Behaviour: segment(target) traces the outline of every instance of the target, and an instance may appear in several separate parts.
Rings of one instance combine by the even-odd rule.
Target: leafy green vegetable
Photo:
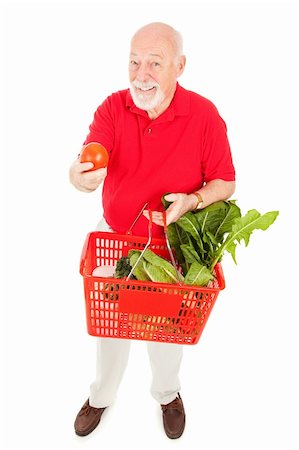
[[[150,263],[155,266],[162,269],[167,275],[171,280],[170,282],[176,282],[177,280],[177,274],[176,270],[170,262],[169,262],[165,259],[157,255],[152,251],[148,249],[143,253],[143,258]]]
[[[209,281],[213,279],[214,277],[210,270],[205,266],[200,264],[197,262],[193,262],[185,278],[184,283],[190,285],[203,286],[207,285]]]
[[[137,279],[142,280],[159,282],[172,283],[177,283],[177,276],[176,269],[168,261],[161,257],[157,255],[152,251],[146,248],[141,258],[140,257],[142,252],[138,250],[130,250],[128,254],[130,261],[130,265],[134,268],[133,272]],[[140,259],[135,269],[134,266],[138,260],[139,257]],[[181,281],[183,278],[181,275]]]
[[[235,249],[238,241],[239,244],[243,238],[246,247],[248,245],[252,232],[256,229],[266,230],[276,219],[279,213],[278,211],[274,211],[266,213],[262,215],[256,210],[254,209],[247,212],[246,216],[237,218],[233,223],[231,230],[222,244],[214,255],[213,263],[210,268],[213,269],[216,264],[220,259],[223,255],[225,251],[228,251],[232,256],[235,263],[236,263]]]
[[[182,251],[184,257],[186,261],[187,262],[191,264],[196,261],[200,263],[200,258],[198,254],[195,250],[193,246],[190,244],[182,244],[180,247]]]
[[[184,258],[183,251],[183,245],[188,245],[193,248],[192,242],[190,237],[187,232],[180,228],[177,223],[173,223],[167,226],[167,232],[169,241],[176,252],[176,256],[184,273],[188,273],[187,272],[190,266],[189,262]]]
[[[140,257],[141,251],[135,250],[130,250],[128,254],[130,261],[130,265],[134,268],[133,273],[135,277],[139,280],[147,281],[151,281],[151,280],[145,269],[143,265],[143,259],[140,260],[135,268],[134,267],[137,262],[139,257]]]
[[[234,201],[227,202],[219,201],[205,208],[194,214],[198,222],[201,227],[201,232],[203,235],[205,231],[211,233],[215,237],[215,241],[221,242],[224,234],[230,231],[235,218],[242,216],[239,208]]]
[[[266,230],[276,219],[279,213],[278,211],[274,211],[261,215],[257,210],[250,210],[246,215],[242,217],[241,212],[235,201],[219,201],[197,212],[189,212],[185,214],[178,220],[174,223],[168,226],[168,237],[171,245],[175,251],[177,260],[182,268],[185,276],[184,284],[197,284],[197,282],[204,286],[213,278],[213,271],[215,266],[222,258],[226,251],[231,254],[236,264],[236,257],[235,252],[237,244],[244,240],[246,246],[248,245],[251,234],[256,229]],[[166,209],[171,203],[162,200]]]
[[[122,278],[120,279],[127,277],[130,273],[132,268],[130,264],[130,261],[128,257],[123,256],[117,261],[116,266],[114,277],[117,278]],[[130,279],[136,279],[136,277],[132,274],[130,277]]]
[[[186,213],[176,222],[169,225],[167,231],[170,244],[175,251],[176,258],[183,272],[178,276],[185,285],[206,286],[214,277],[213,273],[215,266],[222,258],[225,252],[229,252],[236,264],[236,246],[243,240],[247,247],[252,232],[257,229],[266,230],[276,219],[280,212],[276,211],[268,212],[262,215],[254,209],[250,210],[243,216],[235,201],[219,201],[199,211]],[[141,257],[142,250],[130,250],[127,257],[123,257],[117,262],[115,276],[117,278],[124,278],[134,269],[131,277],[139,280],[169,283],[177,283],[177,271],[170,262],[146,248]],[[166,209],[171,203],[161,199]]]
[[[168,274],[168,273],[158,266],[156,265],[151,264],[150,262],[144,261],[143,264],[144,269],[149,277],[150,280],[153,281],[167,283],[172,283],[176,281]]]

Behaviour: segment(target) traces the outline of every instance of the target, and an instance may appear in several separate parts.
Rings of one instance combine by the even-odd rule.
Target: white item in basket
[[[105,277],[109,278],[113,277],[115,272],[116,266],[114,265],[106,265],[102,266],[99,266],[94,269],[92,273],[92,276],[97,277]]]

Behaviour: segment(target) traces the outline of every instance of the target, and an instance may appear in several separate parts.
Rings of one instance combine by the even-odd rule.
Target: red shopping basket
[[[115,265],[122,256],[126,256],[131,249],[143,250],[148,243],[149,239],[128,234],[122,235],[114,233],[97,231],[87,234],[81,257],[80,272],[84,280],[87,326],[88,333],[93,336],[112,338],[120,338],[184,344],[197,344],[220,290],[224,289],[225,285],[222,269],[220,263],[215,268],[215,278],[208,287],[204,287],[121,279],[91,276],[93,271],[97,266]],[[149,248],[159,255],[169,259],[169,254],[165,240],[152,237]]]

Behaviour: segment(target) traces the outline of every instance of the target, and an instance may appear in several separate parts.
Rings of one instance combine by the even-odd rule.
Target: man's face
[[[138,108],[148,111],[155,109],[169,99],[171,100],[175,91],[177,78],[180,73],[179,63],[170,42],[165,38],[161,38],[146,34],[141,34],[141,36],[135,36],[132,41],[129,65],[129,74],[131,86],[130,90],[134,102]]]

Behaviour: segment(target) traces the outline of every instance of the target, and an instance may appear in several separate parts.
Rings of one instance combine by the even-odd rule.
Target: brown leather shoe
[[[180,437],[183,433],[185,426],[185,413],[183,403],[179,393],[178,394],[177,398],[170,403],[165,405],[161,405],[162,410],[163,414],[163,423],[165,432],[167,436],[171,439],[176,439]]]
[[[96,408],[89,405],[89,400],[88,398],[82,407],[77,415],[74,425],[76,434],[80,436],[85,436],[92,432],[96,428],[100,421],[101,417],[103,413],[106,408]]]

